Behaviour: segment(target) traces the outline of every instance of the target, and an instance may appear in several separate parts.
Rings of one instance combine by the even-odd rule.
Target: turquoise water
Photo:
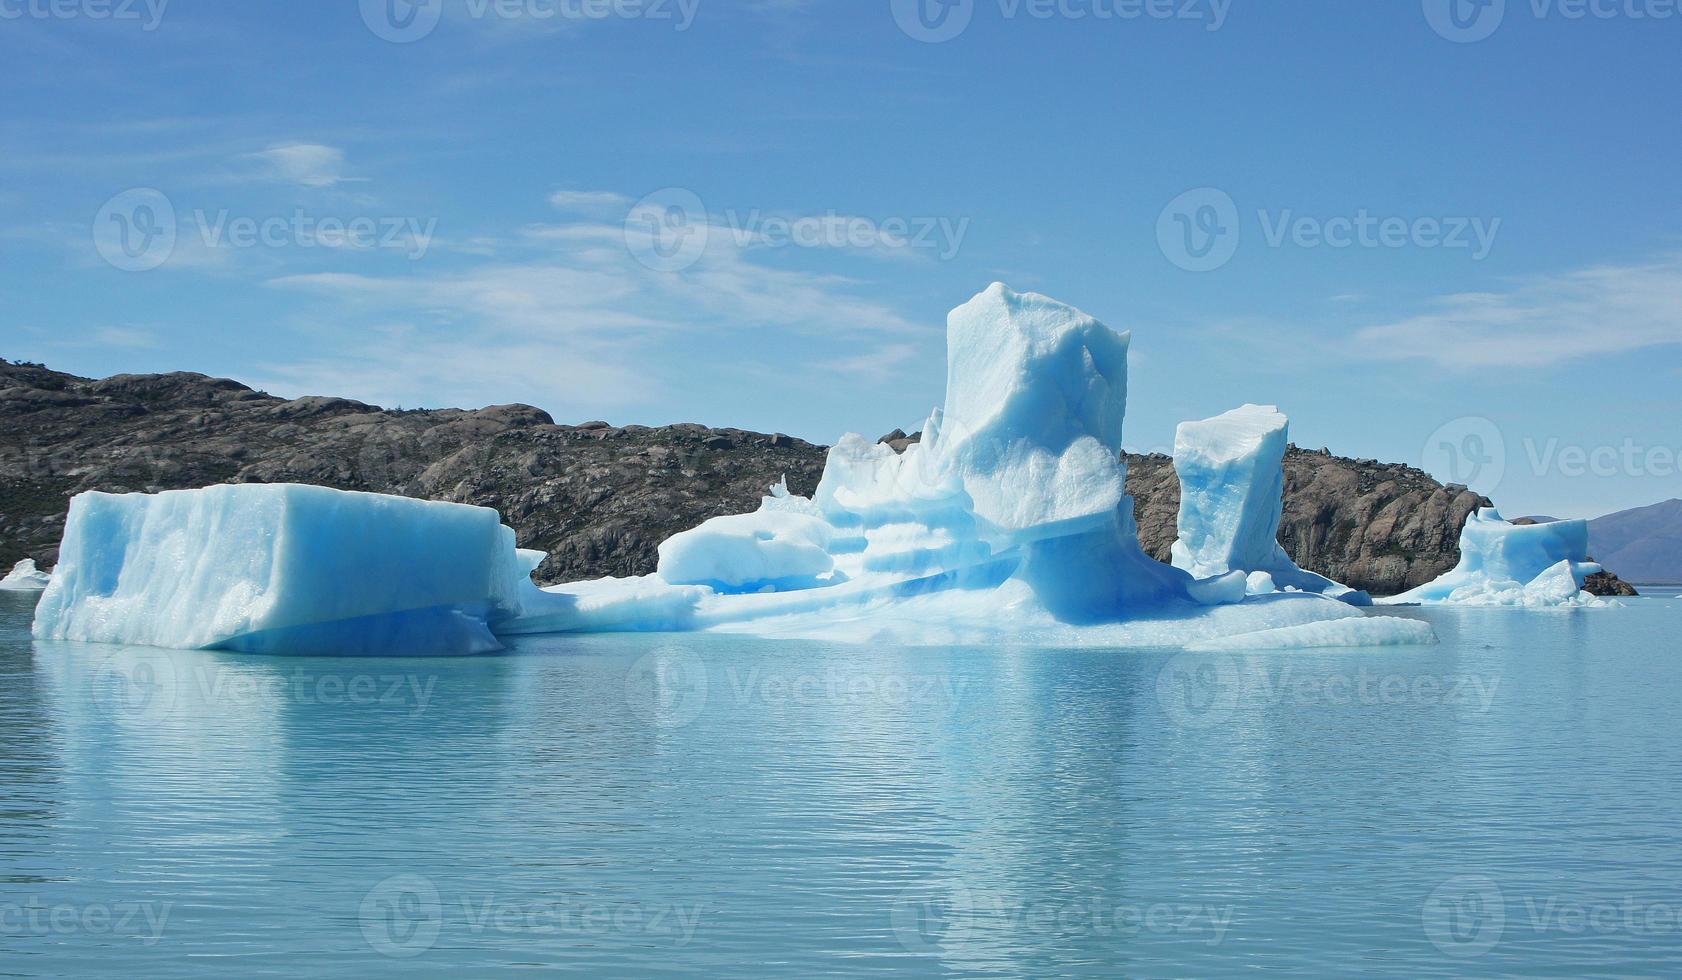
[[[534,638],[506,657],[437,661],[305,660],[40,643],[27,639],[30,598],[0,593],[0,975],[488,975],[537,968],[602,975],[1233,975],[1258,972],[1585,975],[1674,973],[1682,961],[1681,603],[1672,591],[1611,612],[1431,611],[1442,647],[1218,657],[1145,652],[851,647],[707,637]]]

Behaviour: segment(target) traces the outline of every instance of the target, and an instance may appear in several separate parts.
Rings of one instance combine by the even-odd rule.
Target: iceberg
[[[50,582],[50,575],[38,570],[33,559],[23,559],[17,563],[7,575],[0,579],[0,591],[44,591]]]
[[[946,401],[904,453],[848,434],[830,451],[821,480],[810,499],[773,486],[754,512],[715,518],[662,542],[655,574],[537,588],[529,576],[543,555],[516,549],[514,533],[489,509],[294,486],[228,486],[155,495],[83,494],[72,505],[60,565],[36,617],[37,637],[272,652],[451,654],[495,651],[503,638],[536,633],[699,630],[870,642],[1174,647],[1264,633],[1254,643],[1425,643],[1429,626],[1374,616],[1291,583],[1308,581],[1287,562],[1200,575],[1149,559],[1139,544],[1121,449],[1126,404],[1129,337],[1056,300],[994,284],[949,316]],[[1280,494],[1241,506],[1277,527]],[[1264,455],[1256,455],[1253,476],[1237,478],[1266,482]],[[1251,595],[1276,578],[1284,590]],[[1210,533],[1226,515],[1209,513]]]
[[[1289,443],[1288,419],[1274,406],[1246,405],[1213,418],[1179,425],[1172,460],[1182,488],[1177,540],[1172,547],[1172,564],[1200,579],[1218,577],[1234,571],[1246,573],[1249,593],[1262,594],[1290,590],[1319,594],[1357,605],[1371,605],[1369,595],[1299,568],[1277,541],[1283,506],[1284,478],[1283,460]]]
[[[1588,561],[1589,533],[1587,522],[1579,520],[1517,526],[1505,520],[1496,508],[1483,508],[1469,517],[1460,537],[1461,559],[1456,568],[1435,580],[1403,594],[1378,601],[1382,604],[1431,604],[1538,608],[1603,607],[1612,604],[1582,590],[1586,577],[1602,570],[1599,565]]]
[[[1164,646],[1363,617],[1361,611],[1318,595],[1349,592],[1268,553],[1265,567],[1293,590],[1247,595],[1267,578],[1237,568],[1200,576],[1150,559],[1139,546],[1121,449],[1126,404],[1129,337],[1056,300],[994,284],[948,317],[947,401],[925,423],[923,439],[900,452],[852,433],[837,441],[810,500],[777,487],[755,513],[715,519],[665,542],[656,579],[671,587],[699,588],[686,622],[691,628],[779,636],[942,643],[1026,642],[1083,645]],[[600,596],[621,589],[682,602],[641,579],[554,586],[549,593]],[[1365,635],[1416,642],[1430,628],[1372,618]],[[1282,501],[1275,485],[1270,506],[1275,535]],[[1271,464],[1282,481],[1283,439]]]
[[[83,493],[72,500],[57,569],[38,606],[33,631],[37,638],[260,652],[391,654],[475,653],[502,649],[490,627],[494,621],[519,615],[521,583],[534,590],[511,532],[492,509],[298,485],[226,485],[154,494]]]

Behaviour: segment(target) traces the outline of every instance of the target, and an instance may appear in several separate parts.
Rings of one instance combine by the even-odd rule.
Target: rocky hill
[[[526,405],[505,405],[476,410],[390,410],[340,398],[280,399],[233,381],[186,373],[84,379],[34,365],[0,362],[0,570],[27,556],[48,567],[54,564],[69,497],[86,490],[154,491],[228,482],[297,482],[476,504],[496,508],[517,532],[520,545],[549,553],[537,576],[545,582],[652,572],[659,541],[710,517],[752,509],[769,484],[786,475],[794,493],[810,494],[822,472],[825,448],[790,437],[686,424],[662,427],[556,424],[547,413]],[[1456,564],[1458,531],[1472,509],[1487,502],[1463,487],[1443,487],[1420,470],[1291,449],[1281,541],[1301,566],[1381,595],[1428,581]],[[1179,487],[1167,456],[1136,456],[1129,459],[1142,539],[1151,554],[1165,560],[1173,538]],[[895,432],[897,450],[914,439]]]
[[[1395,594],[1428,582],[1456,566],[1459,534],[1469,514],[1490,501],[1462,486],[1444,486],[1419,469],[1371,460],[1353,460],[1291,446],[1285,460],[1286,484],[1280,541],[1299,566],[1377,595]],[[1176,531],[1180,487],[1168,455],[1129,456],[1129,490],[1133,493],[1142,544],[1153,557],[1167,562]]]
[[[1609,565],[1622,571],[1631,581],[1655,583],[1682,583],[1682,499],[1673,499],[1655,505],[1614,513],[1590,522],[1591,543],[1597,555]]]
[[[280,399],[229,380],[184,373],[83,379],[35,366],[0,363],[0,567],[30,556],[46,567],[54,564],[69,497],[86,490],[153,491],[228,482],[298,482],[495,507],[518,533],[519,545],[550,553],[537,575],[544,582],[651,572],[658,542],[711,516],[753,509],[768,486],[785,473],[794,492],[811,493],[821,473],[825,450],[795,438],[691,425],[660,427],[555,424],[546,412],[520,404],[465,410],[395,411],[337,398]]]

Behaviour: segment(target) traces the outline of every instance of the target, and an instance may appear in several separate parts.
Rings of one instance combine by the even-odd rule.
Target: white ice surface
[[[31,559],[24,559],[19,561],[7,575],[0,579],[0,591],[44,591],[50,582],[50,575],[38,570],[35,562]]]
[[[1370,616],[1271,629],[1252,633],[1201,641],[1190,645],[1189,649],[1199,652],[1222,652],[1431,644],[1438,642],[1430,625],[1419,620]]]

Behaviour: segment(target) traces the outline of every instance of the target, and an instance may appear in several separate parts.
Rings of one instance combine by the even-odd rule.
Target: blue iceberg
[[[861,641],[1175,647],[1249,636],[1256,645],[1326,646],[1432,642],[1428,626],[1375,616],[1316,593],[1338,591],[1334,583],[1252,595],[1256,571],[1310,584],[1310,577],[1260,547],[1269,520],[1277,528],[1282,427],[1259,426],[1242,464],[1194,483],[1185,528],[1231,542],[1220,571],[1198,559],[1193,572],[1151,560],[1140,547],[1121,452],[1129,337],[1062,303],[994,284],[948,317],[947,403],[927,420],[923,440],[902,453],[851,434],[837,442],[811,499],[774,487],[753,513],[717,518],[663,542],[656,574],[537,588],[528,575],[542,555],[515,550],[514,533],[487,509],[293,486],[229,486],[148,496],[82,495],[72,507],[60,567],[38,613],[36,636],[264,652],[473,653],[497,649],[500,636],[555,632],[704,630]],[[1244,484],[1233,505],[1215,503],[1228,479]]]
[[[1511,524],[1495,508],[1485,508],[1470,516],[1460,536],[1461,559],[1456,568],[1433,581],[1401,595],[1381,600],[1385,604],[1467,605],[1540,608],[1604,607],[1613,604],[1582,590],[1586,577],[1602,570],[1599,565],[1588,561],[1589,529],[1586,521],[1576,520],[1526,525]]]

